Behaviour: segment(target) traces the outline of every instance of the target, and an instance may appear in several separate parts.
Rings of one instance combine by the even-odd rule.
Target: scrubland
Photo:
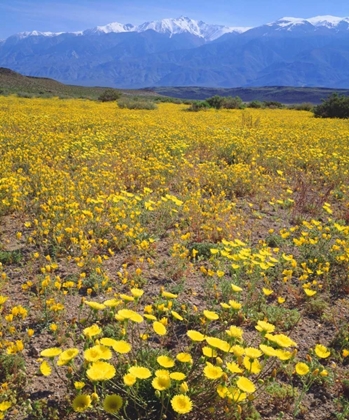
[[[349,415],[349,270],[349,120],[316,120],[310,112],[285,110],[212,110],[196,113],[185,112],[185,105],[160,104],[155,111],[119,109],[116,104],[79,100],[0,98],[0,418],[17,419],[295,419],[346,419]]]

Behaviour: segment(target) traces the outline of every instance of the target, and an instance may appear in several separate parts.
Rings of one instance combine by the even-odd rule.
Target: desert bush
[[[237,96],[236,97],[232,97],[230,96],[225,98],[224,98],[222,107],[226,109],[241,109],[245,108],[245,106],[241,98]]]
[[[265,108],[274,109],[280,109],[284,108],[284,106],[281,102],[275,101],[264,101],[263,104]]]
[[[324,118],[349,118],[349,97],[341,96],[337,94],[333,94],[327,99],[322,101],[322,103],[314,108],[314,116]]]
[[[207,101],[199,101],[199,100],[191,103],[191,104],[187,110],[188,111],[197,112],[202,110],[206,110],[211,107]]]
[[[263,108],[265,107],[264,103],[261,103],[263,102],[256,100],[254,100],[250,102],[247,105],[248,108],[254,108],[258,109]]]
[[[143,99],[133,98],[123,98],[117,101],[119,109],[120,108],[124,108],[138,110],[144,109],[147,110],[152,110],[157,109],[157,105],[152,101]]]
[[[102,102],[110,102],[115,101],[119,99],[121,95],[117,90],[113,89],[106,89],[98,98],[98,100]]]
[[[304,103],[296,104],[292,104],[288,106],[288,109],[303,111],[312,111],[314,107],[313,103],[305,102]]]

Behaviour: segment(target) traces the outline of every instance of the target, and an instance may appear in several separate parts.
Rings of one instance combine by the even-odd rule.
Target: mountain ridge
[[[314,86],[334,88],[349,88],[349,19],[331,16],[318,16],[306,19],[285,17],[258,27],[240,30],[220,25],[211,25],[182,16],[180,18],[149,22],[139,25],[114,23],[75,33],[34,32],[17,34],[0,43],[0,65],[30,76],[50,77],[67,84],[78,84],[88,86],[99,85],[122,88],[141,88],[149,86],[203,86],[207,87],[272,86]]]

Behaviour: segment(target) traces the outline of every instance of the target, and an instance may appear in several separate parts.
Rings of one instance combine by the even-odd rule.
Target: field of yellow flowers
[[[116,104],[80,100],[0,98],[0,419],[32,420],[79,419],[241,419],[295,419],[349,419],[349,120],[315,119],[310,112],[285,110],[211,110],[197,113],[187,112],[184,105],[162,104],[152,111],[119,109]]]

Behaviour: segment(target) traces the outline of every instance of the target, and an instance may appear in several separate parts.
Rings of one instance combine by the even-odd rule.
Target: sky
[[[209,1],[201,0],[131,0],[57,0],[0,0],[0,39],[4,39],[16,33],[27,31],[74,32],[114,22],[140,24],[148,21],[185,16],[208,23],[220,24],[230,26],[239,26],[252,27],[271,22],[285,16],[307,18],[322,15],[330,15],[342,17],[349,17],[349,0],[213,0]]]

